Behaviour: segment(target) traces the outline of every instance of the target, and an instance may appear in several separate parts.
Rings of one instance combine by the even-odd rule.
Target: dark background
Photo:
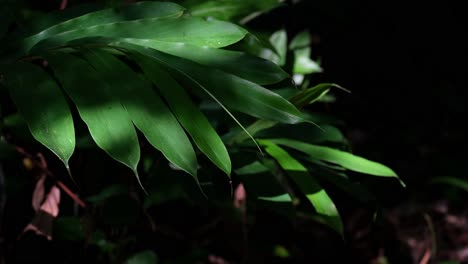
[[[346,131],[355,152],[393,167],[408,185],[410,192],[425,191],[427,181],[434,177],[447,176],[465,178],[467,170],[465,164],[467,156],[464,151],[467,145],[465,124],[467,115],[467,68],[466,14],[467,6],[460,1],[441,1],[421,4],[393,1],[328,1],[303,1],[292,8],[282,10],[287,17],[286,26],[297,32],[307,28],[316,38],[312,54],[321,57],[325,71],[322,80],[337,83],[351,90],[352,94],[337,93],[337,103],[333,105],[332,111],[346,122]],[[405,195],[396,200],[392,197],[393,202],[402,202]]]

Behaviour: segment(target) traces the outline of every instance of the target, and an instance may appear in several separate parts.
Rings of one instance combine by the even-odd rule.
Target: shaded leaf
[[[206,118],[194,104],[181,86],[162,68],[156,63],[142,56],[138,56],[137,60],[148,78],[157,86],[167,101],[171,109],[181,124],[191,136],[198,147],[209,159],[228,175],[230,175],[231,169],[231,162],[227,150],[219,136]]]
[[[125,264],[154,264],[158,263],[157,255],[152,251],[151,250],[147,250],[138,253],[134,255],[125,261]]]
[[[235,170],[235,173],[239,175],[245,175],[262,173],[270,171],[269,170],[269,168],[264,165],[260,162],[259,161],[255,161],[255,162],[246,165],[242,167]]]
[[[130,117],[127,112],[121,104],[119,98],[113,93],[112,89],[107,83],[100,79],[98,73],[85,61],[73,55],[67,54],[50,54],[45,57],[49,62],[56,76],[69,96],[76,105],[80,116],[87,125],[91,135],[96,144],[113,158],[127,166],[137,173],[137,167],[140,157],[140,149],[136,132]]]
[[[242,78],[262,85],[276,83],[289,77],[289,75],[276,65],[267,60],[246,54],[242,52],[217,49],[207,47],[203,47],[182,43],[163,42],[156,40],[130,40],[126,39],[125,41],[144,46],[148,46],[172,55],[185,58],[194,61],[203,65],[222,70],[226,72],[231,73]]]
[[[283,138],[290,138],[295,140],[300,141],[311,143],[325,143],[329,142],[338,143],[345,143],[345,138],[341,131],[335,127],[327,125],[321,125],[319,129],[316,126],[309,123],[299,123],[301,124],[288,125],[284,125],[280,124],[264,130],[262,130],[255,134],[253,134],[260,138],[270,138],[274,137]]]
[[[192,1],[185,1],[181,4],[187,7],[189,11],[193,16],[212,17],[223,20],[239,20],[243,18],[242,22],[244,23],[258,15],[279,5],[281,1],[275,0],[245,0],[241,1],[235,0],[207,1]]]
[[[96,70],[100,78],[105,81],[112,89],[113,93],[119,96],[120,100],[129,114],[131,119],[138,129],[143,132],[146,138],[156,149],[160,150],[167,159],[178,167],[195,177],[197,174],[197,163],[196,156],[191,144],[184,131],[172,113],[167,107],[156,92],[152,88],[150,83],[142,79],[131,69],[121,61],[109,53],[103,51],[91,50],[86,50],[84,56]]]
[[[338,88],[347,92],[349,92],[349,91],[338,85],[333,83],[322,83],[315,86],[301,91],[292,97],[290,100],[294,105],[298,107],[302,107],[308,104],[312,104],[318,100],[332,88]]]
[[[63,93],[53,79],[43,70],[39,67],[28,63],[18,62],[10,67],[4,77],[4,84],[9,88],[10,94],[17,107],[27,124],[34,138],[48,148],[62,160],[67,168],[68,166],[68,161],[73,153],[75,146],[75,135],[71,113]]]
[[[228,73],[215,69],[211,69],[187,60],[157,51],[136,46],[124,43],[116,43],[116,45],[135,50],[170,67],[183,77],[190,77],[191,81],[195,81],[200,85],[207,89],[210,93],[229,108],[257,117],[274,120],[286,123],[294,123],[302,121],[302,114],[290,103],[285,99],[278,95],[256,84]]]
[[[286,62],[287,48],[287,34],[285,30],[280,30],[275,32],[270,36],[269,40],[270,42],[276,50],[277,54],[277,64],[281,66],[284,66]]]
[[[434,178],[429,182],[432,184],[443,184],[453,186],[468,192],[468,181],[466,181],[466,180],[454,177],[449,177],[445,176],[447,177],[438,177]]]

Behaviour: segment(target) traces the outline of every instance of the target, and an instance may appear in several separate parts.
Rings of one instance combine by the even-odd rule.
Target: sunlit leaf
[[[358,172],[376,176],[389,177],[393,177],[398,178],[397,174],[392,170],[386,166],[349,153],[332,148],[314,145],[290,139],[270,139],[271,142],[276,144],[283,145],[287,147],[295,149],[304,153],[315,159],[326,161],[332,163],[337,164],[347,169]]]
[[[157,18],[111,23],[64,32],[53,36],[40,43],[34,48],[34,52],[57,47],[65,45],[68,42],[77,39],[93,37],[121,38],[153,40],[176,43],[185,43],[200,46],[205,46],[215,48],[220,48],[235,43],[244,37],[247,31],[236,25],[226,22],[213,20],[209,21],[193,17],[184,17],[176,19],[163,19]],[[26,41],[26,52],[37,42]]]
[[[112,92],[118,96],[124,107],[128,112],[131,119],[138,129],[143,132],[148,141],[157,149],[160,150],[167,159],[178,167],[195,177],[197,174],[197,165],[196,156],[191,144],[184,131],[172,113],[164,103],[156,92],[152,88],[150,83],[142,79],[131,69],[121,61],[109,53],[103,51],[93,50],[85,50],[84,56],[96,70],[100,78],[108,84],[112,88]]]
[[[77,36],[85,34],[92,34],[95,28],[110,31],[109,28],[119,22],[136,20],[140,19],[161,18],[175,18],[180,16],[183,14],[184,8],[174,3],[164,2],[139,2],[120,8],[110,8],[89,13],[83,15],[60,23],[56,23],[49,27],[23,40],[24,49],[27,51],[40,41],[65,32],[66,36]],[[106,27],[99,27],[105,24],[109,25]]]
[[[343,234],[343,227],[340,216],[334,203],[323,188],[319,184],[313,176],[309,174],[306,168],[283,149],[270,141],[266,140],[260,140],[259,142],[265,149],[265,151],[275,159],[281,167],[292,179],[298,187],[304,194],[315,208],[318,214],[324,215],[328,225],[333,228],[339,233]]]
[[[283,66],[284,66],[286,62],[287,48],[287,34],[285,30],[280,30],[275,32],[271,35],[269,40],[270,42],[276,50],[278,54],[278,62],[277,60],[278,65]]]
[[[182,87],[162,68],[156,63],[140,55],[137,61],[144,71],[146,75],[159,89],[167,101],[171,109],[181,124],[191,136],[198,147],[209,159],[228,175],[231,173],[231,162],[226,148],[220,138],[207,119],[193,103]]]

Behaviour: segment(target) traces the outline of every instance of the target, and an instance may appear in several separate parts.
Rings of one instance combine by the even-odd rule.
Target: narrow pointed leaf
[[[260,140],[259,143],[265,147],[265,151],[276,160],[281,167],[292,179],[299,188],[302,191],[312,204],[316,210],[318,214],[325,216],[328,225],[335,229],[335,230],[341,234],[343,233],[343,227],[340,216],[334,203],[323,188],[319,184],[313,176],[309,174],[306,168],[299,162],[291,156],[283,149],[277,145],[267,140]]]
[[[256,117],[274,120],[285,123],[296,123],[302,121],[302,114],[292,104],[282,97],[256,84],[228,73],[215,69],[211,69],[190,61],[151,49],[143,48],[138,46],[125,43],[115,43],[115,45],[135,50],[145,55],[169,66],[177,72],[182,73],[191,77],[204,87],[222,103],[226,105],[227,107]]]
[[[140,55],[137,60],[148,78],[157,86],[169,105],[171,109],[181,124],[191,136],[198,147],[211,161],[228,175],[231,173],[231,162],[227,150],[219,136],[211,125],[207,119],[193,103],[190,98],[181,86],[160,66],[156,63]]]
[[[96,144],[114,159],[124,164],[130,168],[136,173],[138,164],[140,157],[140,147],[135,129],[129,115],[122,105],[118,97],[112,92],[112,88],[104,81],[100,79],[98,73],[85,61],[73,55],[65,54],[52,54],[45,57],[50,64],[56,76],[69,96],[76,105],[80,116],[87,125],[91,135]]]
[[[345,142],[345,138],[341,131],[335,127],[327,125],[321,125],[321,129],[309,123],[300,123],[302,124],[286,125],[277,125],[267,129],[258,132],[255,135],[260,138],[271,138],[275,137],[280,138],[289,138],[304,142],[311,143],[322,143],[326,142],[343,143]]]
[[[163,18],[178,17],[182,15],[184,11],[184,8],[174,3],[162,2],[140,2],[138,3],[129,5],[119,8],[110,8],[89,13],[54,25],[43,30],[27,38],[22,42],[26,50],[28,50],[40,41],[61,33],[76,30],[82,30],[86,28],[93,27],[100,25],[119,22],[150,18]]]
[[[430,183],[433,184],[444,184],[459,188],[460,189],[465,191],[468,192],[468,181],[464,179],[455,177],[445,176],[443,177],[437,177],[431,180]]]
[[[96,69],[101,79],[104,80],[111,86],[114,93],[118,94],[124,106],[128,111],[133,122],[139,130],[143,132],[148,141],[157,149],[161,151],[168,160],[183,170],[195,177],[197,174],[197,162],[195,153],[190,142],[181,126],[171,112],[152,88],[150,83],[142,79],[125,64],[112,55],[103,51],[93,50],[88,50],[83,54],[86,58]]]
[[[11,66],[4,77],[5,85],[9,88],[10,94],[18,109],[25,120],[34,138],[47,147],[62,160],[68,168],[68,161],[74,151],[75,145],[75,135],[72,117],[64,95],[54,80],[43,70],[39,67],[31,64],[19,62]]]
[[[209,21],[200,18],[188,17],[183,17],[176,19],[161,19],[157,18],[111,23],[69,31],[58,34],[38,44],[34,49],[36,51],[63,46],[68,42],[76,39],[94,37],[121,38],[156,40],[177,43],[184,43],[215,48],[223,47],[234,43],[240,40],[247,34],[246,30],[236,25],[226,22],[213,20]],[[25,44],[26,52],[36,43],[27,41]]]
[[[394,177],[398,178],[397,174],[392,170],[386,166],[346,152],[326,147],[309,144],[294,140],[286,139],[270,139],[269,141],[276,144],[283,145],[287,147],[295,149],[304,153],[315,159],[326,161],[332,163],[337,164],[347,169],[358,172],[376,176],[389,177]]]
[[[203,47],[182,43],[161,42],[157,40],[125,39],[125,41],[139,45],[153,48],[175,56],[182,57],[209,67],[216,68],[261,85],[276,83],[287,78],[290,76],[278,66],[267,60],[241,52]]]
[[[298,107],[302,107],[308,104],[312,104],[318,100],[326,93],[332,88],[336,88],[349,92],[349,91],[342,87],[336,84],[332,83],[322,83],[315,86],[301,91],[292,97],[290,100],[294,105]]]

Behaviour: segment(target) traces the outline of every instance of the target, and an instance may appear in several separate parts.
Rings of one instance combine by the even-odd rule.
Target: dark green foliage
[[[300,33],[288,44],[285,30],[273,33],[268,44],[250,40],[256,38],[238,24],[204,17],[245,22],[257,14],[280,5],[278,1],[186,1],[188,12],[181,5],[165,2],[143,2],[105,9],[92,9],[88,12],[78,11],[42,18],[35,27],[20,33],[9,32],[1,61],[2,84],[7,88],[17,110],[24,119],[35,139],[53,152],[68,166],[68,160],[90,155],[103,161],[92,175],[100,177],[107,173],[109,163],[98,149],[103,150],[108,156],[130,168],[142,187],[148,187],[149,194],[141,210],[139,194],[127,195],[132,189],[125,186],[104,184],[94,187],[88,200],[112,226],[133,225],[145,210],[173,198],[204,202],[202,192],[212,199],[230,200],[233,192],[230,178],[245,183],[248,200],[260,208],[268,207],[294,214],[296,209],[329,226],[342,236],[343,226],[338,207],[321,183],[324,178],[359,200],[368,194],[367,190],[345,174],[351,171],[377,176],[399,178],[394,172],[385,166],[356,156],[344,150],[348,148],[344,135],[327,119],[305,110],[310,104],[320,103],[333,87],[342,88],[335,84],[324,83],[308,88],[310,74],[322,72],[320,65],[311,59],[310,37],[307,32]],[[63,240],[82,240],[84,235],[81,229],[71,230],[79,221],[75,218],[59,218],[58,229],[71,234]],[[109,241],[96,230],[88,241],[104,252],[115,253],[117,245]],[[153,252],[144,250],[127,259],[127,263],[155,263],[158,259]],[[288,73],[280,67],[292,60],[291,74],[299,88],[294,85]],[[241,51],[234,51],[232,45],[242,41],[248,42]],[[288,257],[285,247],[277,247],[280,257]],[[0,157],[8,156],[1,140]],[[121,168],[111,172],[125,175]],[[71,172],[82,169],[71,166]]]

